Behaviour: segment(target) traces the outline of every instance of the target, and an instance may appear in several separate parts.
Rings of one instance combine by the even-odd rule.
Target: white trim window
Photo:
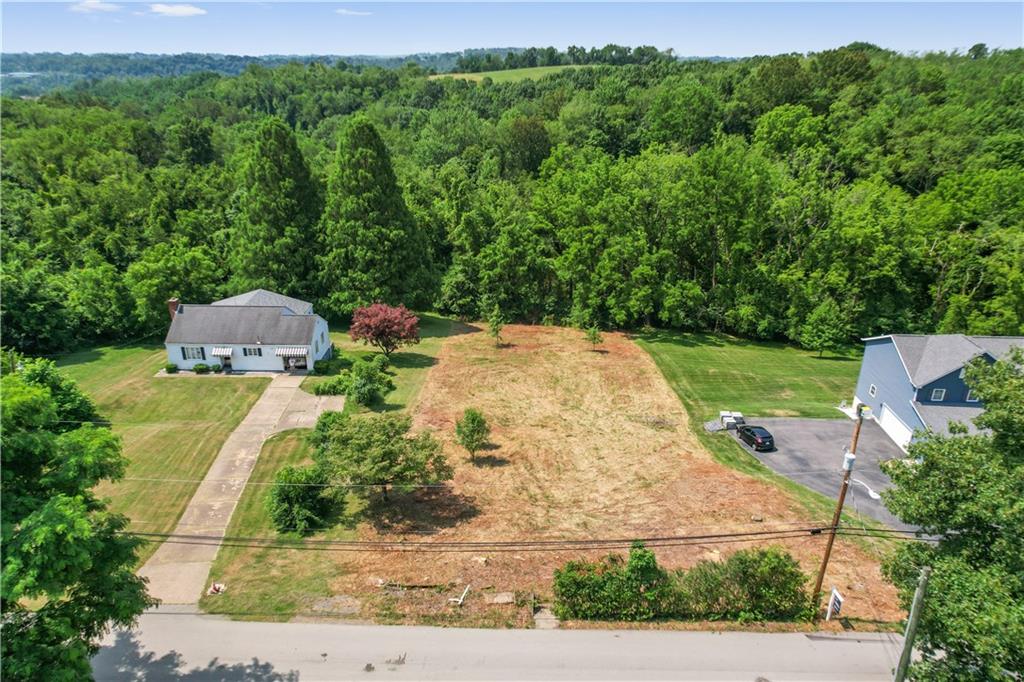
[[[966,402],[975,403],[981,401],[973,392],[973,390],[968,390],[965,400]]]
[[[871,384],[869,388],[869,396],[874,398],[877,394],[877,388],[875,384]]]
[[[251,357],[255,356],[262,357],[262,347],[243,347],[243,355],[247,357]]]
[[[946,389],[942,388],[936,388],[932,390],[930,400],[933,402],[940,402],[944,401],[946,394]]]
[[[188,360],[205,360],[205,353],[203,347],[199,346],[183,346],[182,349],[183,359]]]

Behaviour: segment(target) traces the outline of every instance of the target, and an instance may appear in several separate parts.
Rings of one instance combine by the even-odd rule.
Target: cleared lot
[[[456,471],[451,488],[396,496],[389,505],[349,506],[350,520],[313,536],[317,540],[335,539],[485,542],[508,540],[551,540],[694,535],[821,524],[797,499],[772,484],[717,463],[690,429],[687,413],[648,355],[624,335],[608,333],[599,352],[593,352],[579,330],[511,325],[502,332],[507,344],[499,349],[485,333],[449,336],[410,411],[416,428],[431,430],[442,441]],[[231,597],[204,599],[203,607],[241,617],[314,617],[341,616],[385,622],[504,626],[531,625],[530,594],[549,600],[553,570],[569,559],[606,554],[605,550],[440,552],[314,551],[245,548],[217,560]],[[843,613],[858,619],[893,621],[900,617],[893,590],[881,577],[877,561],[859,543],[839,541],[828,579],[848,597]],[[749,546],[749,542],[712,540],[657,549],[659,561],[668,568],[681,568]],[[492,426],[491,445],[472,462],[454,440],[454,424],[467,406],[482,410]],[[806,535],[775,541],[790,550],[811,574],[820,558],[823,537]],[[252,504],[241,504],[231,526],[261,535],[270,531],[250,514],[262,515],[265,490],[253,490]],[[472,587],[461,608],[447,604],[468,585]],[[513,593],[512,604],[493,603],[500,593]],[[255,477],[273,475],[257,466]],[[265,598],[270,585],[275,597]]]
[[[745,444],[740,445],[774,471],[833,499],[837,497],[841,476],[840,472],[844,450],[849,445],[855,423],[849,419],[812,419],[748,417],[747,423],[764,426],[775,436],[776,450],[771,452],[757,452]],[[882,501],[871,499],[865,485],[878,493],[892,486],[889,477],[880,469],[880,462],[906,456],[873,420],[865,420],[858,442],[857,457],[852,478],[864,482],[851,485],[846,502],[848,508],[880,521],[894,528],[907,529],[913,528],[902,523],[886,509]]]

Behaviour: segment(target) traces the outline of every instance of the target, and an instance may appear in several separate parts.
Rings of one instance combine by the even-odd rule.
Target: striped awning
[[[278,347],[275,351],[275,355],[281,357],[281,356],[288,357],[306,357],[308,349],[304,347]]]
[[[233,347],[214,347],[211,354],[214,356],[223,357],[230,357],[233,353]]]

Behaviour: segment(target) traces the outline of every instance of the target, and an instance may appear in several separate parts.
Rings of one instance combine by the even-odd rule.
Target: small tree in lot
[[[354,312],[349,336],[356,341],[362,341],[378,348],[388,357],[401,346],[417,344],[420,340],[417,316],[402,305],[395,307],[380,303],[376,303],[367,307],[357,308]]]
[[[365,493],[370,486],[379,488],[383,500],[388,501],[389,488],[406,489],[421,485],[437,484],[451,479],[453,472],[442,452],[440,444],[429,432],[410,436],[411,418],[404,415],[378,415],[370,417],[344,418],[326,417],[330,422],[324,429],[318,425],[314,443],[318,446],[314,458],[326,471],[331,481],[358,486],[354,492]]]
[[[494,339],[496,347],[501,345],[502,342],[501,333],[505,325],[503,316],[499,307],[495,304],[487,318],[488,328],[488,334]]]
[[[591,345],[593,351],[596,351],[598,345],[602,344],[604,340],[597,326],[591,326],[585,330],[585,335],[587,340]]]
[[[467,408],[462,418],[456,422],[456,434],[460,444],[469,452],[471,459],[475,460],[475,453],[485,445],[490,434],[490,428],[482,414],[477,409]]]
[[[277,472],[274,485],[267,499],[267,510],[278,531],[305,534],[321,526],[331,503],[326,495],[328,480],[321,467],[313,465],[304,467],[286,466]]]

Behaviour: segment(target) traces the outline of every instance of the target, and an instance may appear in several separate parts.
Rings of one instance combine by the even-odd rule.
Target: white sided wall
[[[165,343],[169,362],[175,364],[182,370],[191,370],[195,365],[204,363],[208,365],[221,364],[222,359],[213,355],[213,347],[232,347],[231,368],[237,371],[285,371],[284,359],[275,355],[278,347],[298,347],[293,344],[288,345],[264,344],[259,346],[262,350],[262,356],[245,356],[243,349],[257,347],[249,344],[217,344],[199,343],[193,344]],[[316,360],[328,357],[331,344],[327,322],[317,315],[313,337],[306,346],[308,368],[312,370],[312,363]],[[183,359],[182,347],[202,347],[205,351],[206,359],[193,359],[187,360]]]

